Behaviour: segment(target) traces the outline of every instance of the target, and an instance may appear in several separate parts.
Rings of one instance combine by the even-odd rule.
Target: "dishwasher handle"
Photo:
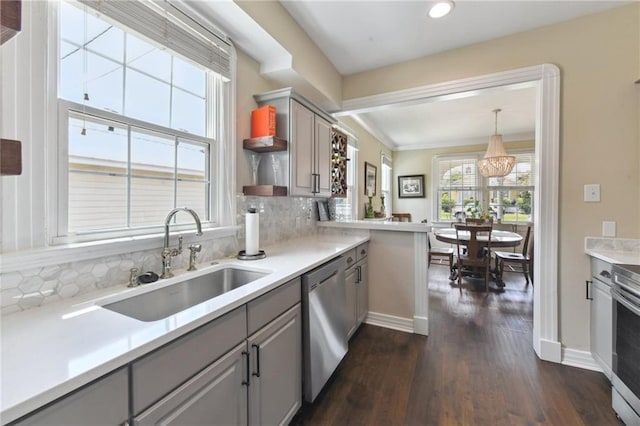
[[[326,282],[331,278],[338,274],[338,270],[335,271],[329,275],[324,277],[321,281],[318,281],[310,283],[309,288],[309,292],[313,291],[317,288],[322,285]]]

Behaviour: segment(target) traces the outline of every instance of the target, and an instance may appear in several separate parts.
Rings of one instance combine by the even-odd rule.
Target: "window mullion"
[[[127,217],[127,227],[131,229],[132,223],[132,217],[131,219],[132,211],[132,176],[133,172],[132,167],[132,129],[129,124],[127,127],[127,146],[128,150],[127,173],[127,211],[126,209]]]
[[[174,208],[178,208],[177,202],[178,180],[178,148],[179,140],[177,136],[174,139],[174,175],[173,184],[174,182],[173,189],[173,202]]]

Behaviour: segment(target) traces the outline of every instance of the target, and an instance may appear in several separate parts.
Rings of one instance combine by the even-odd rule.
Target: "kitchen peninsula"
[[[428,233],[431,227],[423,223],[416,223],[381,221],[351,220],[353,221],[336,221],[318,222],[318,226],[323,227],[328,232],[341,232],[345,234],[365,232],[369,237],[369,311],[366,323],[424,335],[428,334],[427,240]]]

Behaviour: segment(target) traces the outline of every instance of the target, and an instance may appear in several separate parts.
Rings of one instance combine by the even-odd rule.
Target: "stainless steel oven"
[[[613,372],[612,383],[612,405],[618,416],[628,425],[640,425],[640,265],[613,265],[612,269],[613,281],[611,290],[613,307],[613,345],[612,368]]]

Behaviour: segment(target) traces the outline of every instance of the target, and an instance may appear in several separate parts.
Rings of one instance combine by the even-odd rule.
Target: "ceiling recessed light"
[[[434,3],[429,10],[428,14],[432,18],[440,18],[445,16],[451,12],[454,7],[454,2],[449,0],[445,0],[443,1],[439,1]]]

